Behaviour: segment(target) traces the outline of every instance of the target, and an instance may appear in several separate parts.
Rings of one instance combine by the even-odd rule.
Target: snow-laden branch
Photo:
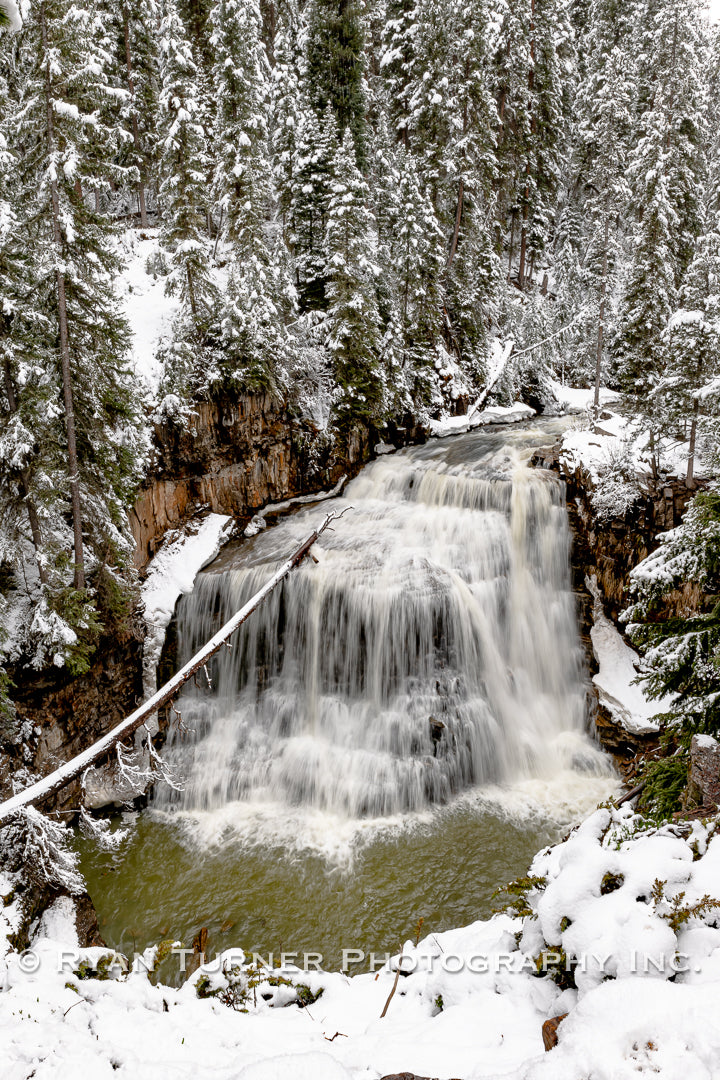
[[[333,521],[343,515],[331,510],[320,526],[308,537],[266,583],[205,645],[195,656],[147,701],[113,729],[88,748],[50,774],[0,805],[0,822],[6,820],[17,811],[53,794],[93,765],[146,722],[147,718],[172,699],[193,674],[206,665],[209,660],[228,640],[234,632],[281,582],[295,568],[306,558],[317,539]]]
[[[467,416],[468,419],[481,407],[501,377],[505,370],[510,357],[513,353],[515,343],[513,339],[509,339],[505,345],[496,368],[494,372],[488,381],[487,385],[478,398],[468,411]]]

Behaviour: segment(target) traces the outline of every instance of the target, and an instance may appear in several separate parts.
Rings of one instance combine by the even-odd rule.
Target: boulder
[[[547,1020],[543,1023],[542,1030],[543,1043],[546,1051],[553,1049],[558,1044],[558,1036],[557,1032],[560,1024],[567,1016],[567,1012]]]
[[[720,804],[720,742],[712,736],[701,734],[696,734],[692,737],[690,757],[690,770],[687,799],[688,808],[702,808],[711,811],[716,810]]]

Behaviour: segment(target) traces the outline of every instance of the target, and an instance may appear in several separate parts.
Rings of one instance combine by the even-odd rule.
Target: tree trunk
[[[601,286],[596,351],[596,363],[594,397],[594,407],[596,420],[599,411],[602,358],[603,354],[604,322],[607,286],[608,251],[609,235],[609,215],[605,206],[604,239]]]
[[[525,281],[525,270],[527,247],[527,226],[528,208],[526,200],[522,209],[522,219],[520,241],[520,251],[518,277],[519,288],[524,291]],[[526,198],[529,193],[526,188]]]
[[[528,178],[525,187],[522,210],[522,218],[520,248],[520,257],[518,277],[520,290],[525,290],[525,271],[527,255],[527,229],[529,213],[529,204],[530,186]],[[530,51],[531,63],[528,74],[528,88],[532,99],[534,90],[535,38],[535,0],[531,0],[530,45]],[[531,132],[534,136],[537,126],[534,111],[531,120]],[[530,165],[527,161],[525,169],[526,178],[530,177]]]
[[[699,409],[699,399],[695,398],[693,406],[693,411],[690,430],[689,451],[688,463],[686,479],[689,487],[694,483],[694,463],[696,443]]]
[[[202,668],[225,644],[234,632],[284,579],[295,568],[309,555],[313,544],[331,523],[343,515],[331,510],[320,526],[306,539],[266,583],[206,644],[194,657],[146,702],[108,733],[91,746],[44,778],[38,781],[0,805],[0,823],[6,820],[23,807],[33,805],[60,790],[71,780],[79,776],[117,747],[122,741],[144,725],[147,719],[171,700],[196,672]]]
[[[454,229],[447,266],[448,271],[451,268],[456,252],[461,222],[463,210],[464,190],[464,181],[461,177],[459,187],[457,204]]]
[[[125,54],[128,87],[134,104],[135,98],[135,88],[132,67],[129,27],[129,15],[128,8],[123,6],[123,19]],[[138,203],[140,214],[141,228],[148,228],[144,182],[141,174],[137,187]],[[134,147],[138,160],[142,159],[142,151],[137,113],[133,107],[131,122]]]
[[[58,265],[55,273],[57,293],[61,364],[68,454],[68,467],[71,497],[75,563],[74,584],[75,589],[85,589],[85,575],[82,532],[82,520],[73,395],[71,377],[65,275]],[[46,124],[49,155],[53,154],[55,150],[52,89],[49,58],[45,61]],[[57,257],[59,262],[62,254],[62,238],[60,224],[60,211],[57,179],[54,175],[50,183],[53,231]],[[45,3],[39,4],[43,47],[47,56],[48,48]]]
[[[27,510],[32,539],[35,550],[39,577],[42,584],[47,584],[48,579],[46,570],[42,562],[42,535],[40,523],[36,508],[30,492],[30,476],[27,469],[18,469],[20,493]],[[4,379],[10,414],[17,413],[17,402],[9,360],[5,357],[4,364]]]
[[[511,214],[511,224],[509,248],[508,263],[508,269],[507,280],[510,281],[512,276],[512,263],[514,251],[515,222],[516,218],[516,212],[513,210]]]

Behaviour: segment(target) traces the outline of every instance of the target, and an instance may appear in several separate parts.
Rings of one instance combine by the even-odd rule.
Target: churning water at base
[[[157,809],[214,812],[222,821],[231,803],[243,814],[272,805],[354,821],[422,811],[478,786],[542,783],[563,772],[610,777],[610,764],[586,734],[586,687],[569,570],[569,531],[562,485],[555,476],[526,466],[529,449],[543,440],[536,431],[477,433],[404,451],[372,463],[348,487],[343,498],[302,512],[248,541],[228,547],[181,602],[178,613],[178,661],[184,662],[255,592],[332,507],[353,507],[313,548],[317,561],[306,560],[246,623],[210,666],[211,689],[199,686],[187,690],[178,706],[190,735],[172,736],[169,753],[186,785],[180,794],[164,787],[155,795]]]

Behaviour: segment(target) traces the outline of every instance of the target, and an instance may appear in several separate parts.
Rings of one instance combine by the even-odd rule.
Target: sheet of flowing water
[[[167,753],[185,783],[181,792],[164,786],[119,855],[85,859],[91,889],[112,944],[153,941],[167,932],[183,939],[205,924],[216,938],[215,945],[319,951],[336,963],[341,948],[393,949],[420,915],[428,916],[428,931],[487,915],[491,891],[524,870],[533,851],[556,836],[558,826],[605,795],[612,782],[610,764],[586,733],[586,682],[569,575],[569,534],[563,488],[555,476],[526,466],[531,449],[551,438],[555,424],[546,422],[522,430],[469,434],[382,458],[367,467],[333,506],[353,508],[315,545],[316,562],[306,561],[249,620],[210,666],[211,687],[191,687],[178,703],[186,731],[172,734]],[[251,540],[228,546],[180,603],[177,616],[180,660],[188,659],[256,590],[330,509],[326,503],[304,510]]]

